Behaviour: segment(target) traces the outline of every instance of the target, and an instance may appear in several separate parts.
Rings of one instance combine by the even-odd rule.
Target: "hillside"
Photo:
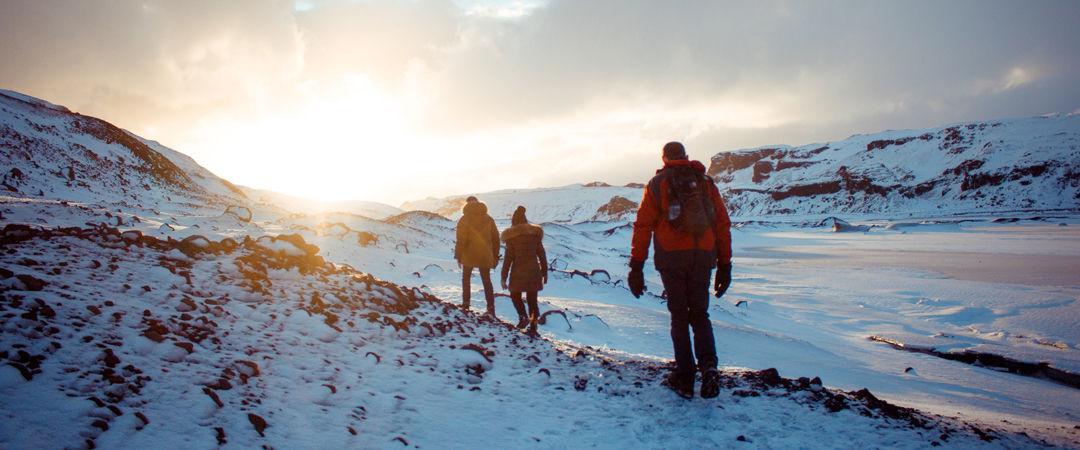
[[[901,217],[912,215],[921,217],[976,213],[982,214],[1060,211],[1076,211],[1080,206],[1080,114],[1058,114],[1042,117],[959,124],[923,130],[888,131],[869,135],[858,135],[839,142],[792,147],[780,146],[720,153],[712,158],[707,174],[714,177],[728,201],[729,212],[736,217],[755,217],[797,214],[868,214]]]
[[[461,217],[461,208],[468,196],[473,195],[488,205],[490,215],[497,220],[510,218],[518,206],[526,206],[528,219],[534,223],[547,222],[618,221],[632,220],[643,191],[642,187],[617,187],[598,182],[551,188],[502,190],[484,193],[457,195],[439,199],[433,198],[403,203],[401,209],[433,212],[455,220]]]
[[[257,205],[278,207],[292,212],[313,215],[326,212],[339,212],[360,215],[374,219],[383,219],[395,215],[403,213],[403,210],[392,206],[376,202],[362,201],[342,201],[324,202],[287,195],[264,189],[256,189],[243,186],[238,187]]]
[[[73,113],[64,108],[9,91],[0,91],[0,155],[10,166],[3,174],[2,184],[6,191],[44,199],[93,202],[97,201],[128,202],[146,207],[162,207],[172,204],[179,204],[198,209],[214,209],[244,202],[245,194],[230,183],[215,176],[188,157],[151,141],[144,140],[100,119]]]

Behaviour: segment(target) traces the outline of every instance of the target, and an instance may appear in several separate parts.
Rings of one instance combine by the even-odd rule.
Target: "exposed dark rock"
[[[253,362],[244,360],[237,360],[236,363],[246,368],[246,371],[245,373],[250,376],[255,377],[259,376],[259,369],[257,364]],[[242,371],[245,371],[245,369],[241,368]]]
[[[23,274],[14,276],[25,286],[25,291],[40,291],[44,289],[44,287],[48,285],[48,282],[37,278],[31,275]]]
[[[846,403],[845,398],[841,395],[832,395],[823,402],[823,406],[831,412],[838,412],[848,407]]]
[[[869,336],[870,340],[886,343],[899,350],[927,354],[950,360],[972,365],[977,364],[986,367],[1006,369],[1010,373],[1026,376],[1033,376],[1051,380],[1075,388],[1080,388],[1080,374],[1074,373],[1053,367],[1044,362],[1036,363],[1028,363],[992,354],[976,352],[966,350],[961,353],[940,352],[932,349],[910,346],[890,339],[877,336]]]
[[[818,164],[818,162],[810,161],[794,161],[780,160],[782,161],[777,161],[775,169],[777,171],[793,168],[797,168],[808,167],[813,165]]]
[[[755,183],[759,183],[767,179],[769,173],[773,171],[773,166],[771,162],[765,161],[759,161],[754,163],[753,170],[753,174],[752,181]]]
[[[757,162],[776,153],[778,149],[760,149],[758,150],[720,153],[713,157],[707,172],[708,176],[714,176],[721,172],[725,172],[729,173],[751,167]]]
[[[106,355],[103,360],[106,366],[110,368],[114,368],[116,366],[121,363],[120,358],[113,353],[112,349],[104,349],[105,355]]]
[[[474,343],[470,343],[461,347],[462,350],[472,350],[478,353],[483,357],[489,362],[493,362],[492,356],[494,356],[494,352]]]
[[[154,331],[148,330],[143,332],[143,336],[155,342],[160,343],[166,339],[162,335]]]
[[[231,383],[227,380],[223,378],[219,378],[216,382],[212,384],[208,384],[207,387],[208,388],[216,390],[229,390],[233,387]]]
[[[223,445],[227,443],[226,434],[223,428],[219,427],[214,427],[216,435],[215,436],[217,440],[218,445]]]
[[[811,197],[821,195],[827,195],[836,193],[842,191],[841,180],[827,182],[793,186],[784,191],[775,191],[771,192],[771,196],[776,202],[790,197]]]
[[[638,207],[637,203],[623,197],[615,196],[606,204],[599,207],[593,220],[610,217],[620,218],[628,214],[635,213]]]
[[[362,247],[366,247],[372,244],[378,242],[378,238],[372,233],[364,231],[360,231],[362,232],[358,232],[358,242]]]
[[[29,369],[25,366],[17,362],[8,362],[7,365],[11,366],[17,369],[26,381],[31,381],[33,375]]]
[[[224,405],[217,393],[209,387],[204,387],[203,392],[211,398],[219,408],[224,407]]]
[[[177,306],[176,309],[179,312],[188,312],[196,310],[197,306],[193,299],[188,297],[184,297],[181,301],[181,305]]]
[[[248,416],[249,420],[261,437],[265,437],[263,431],[269,426],[265,420],[261,417],[253,413],[249,413]]]

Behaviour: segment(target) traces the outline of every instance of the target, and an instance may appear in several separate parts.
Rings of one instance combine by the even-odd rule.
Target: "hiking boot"
[[[720,387],[720,375],[716,368],[710,368],[702,372],[702,381],[700,391],[701,398],[714,398],[719,395]]]
[[[692,378],[688,381],[680,381],[678,377],[676,377],[674,373],[669,373],[662,384],[667,386],[678,395],[686,399],[692,399],[694,395],[694,387]]]
[[[530,322],[528,317],[519,317],[519,322],[517,323],[516,328],[521,330],[525,330],[528,326]]]

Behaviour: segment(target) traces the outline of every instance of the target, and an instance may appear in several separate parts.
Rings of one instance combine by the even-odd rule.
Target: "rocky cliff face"
[[[935,215],[986,212],[1075,210],[1080,208],[1080,115],[1074,114],[954,125],[926,130],[888,131],[871,135],[857,135],[840,142],[796,147],[782,146],[721,153],[713,157],[708,172],[717,182],[733,216],[752,216],[786,214],[851,213]]]

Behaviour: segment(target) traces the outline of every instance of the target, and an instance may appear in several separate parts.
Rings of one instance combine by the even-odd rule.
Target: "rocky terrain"
[[[819,213],[936,216],[961,213],[1006,214],[1021,212],[1074,211],[1080,208],[1080,115],[1059,114],[1045,117],[960,124],[925,130],[888,131],[869,135],[858,135],[839,142],[792,147],[780,146],[721,153],[712,158],[708,172],[717,182],[728,201],[729,212],[734,216],[759,216]]]

